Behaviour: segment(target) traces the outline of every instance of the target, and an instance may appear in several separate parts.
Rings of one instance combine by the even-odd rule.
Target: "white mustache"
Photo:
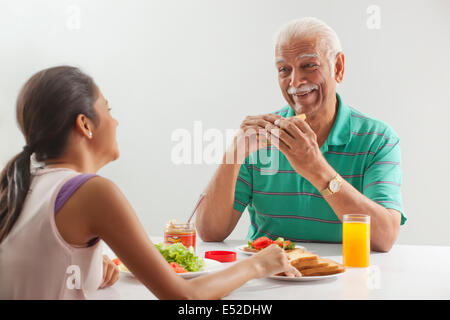
[[[298,88],[290,87],[288,88],[287,93],[291,95],[306,92],[313,90],[318,89],[318,85],[312,84],[305,84]]]

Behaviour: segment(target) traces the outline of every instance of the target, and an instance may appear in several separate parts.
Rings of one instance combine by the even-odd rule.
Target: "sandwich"
[[[289,263],[301,272],[302,276],[321,276],[334,274],[343,272],[345,271],[345,267],[338,263],[330,259],[322,258],[319,256],[308,251],[300,249],[297,249],[287,252]]]
[[[302,114],[300,114],[287,118],[289,119],[293,119],[297,118],[302,120],[304,121],[306,120],[306,116],[303,112]],[[271,146],[271,144],[270,140],[271,139],[267,140],[267,146]],[[259,133],[257,133],[257,137],[259,140]],[[265,138],[264,136],[264,140],[266,140]]]
[[[303,112],[302,114],[299,114],[295,116],[291,117],[290,118],[290,119],[294,118],[298,118],[304,121],[306,120],[306,116]]]
[[[299,272],[301,272],[303,276],[319,276],[330,275],[338,273],[341,273],[345,271],[345,267],[342,265],[336,262],[329,259],[319,259],[321,265],[303,269]]]

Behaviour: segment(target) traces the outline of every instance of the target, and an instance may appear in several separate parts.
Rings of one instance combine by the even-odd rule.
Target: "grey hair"
[[[304,18],[293,20],[282,26],[274,38],[274,45],[275,49],[280,46],[296,38],[307,37],[319,37],[321,44],[325,49],[326,56],[330,63],[331,69],[333,71],[336,59],[336,55],[340,52],[342,52],[340,41],[335,31],[324,22],[314,17],[304,17]]]

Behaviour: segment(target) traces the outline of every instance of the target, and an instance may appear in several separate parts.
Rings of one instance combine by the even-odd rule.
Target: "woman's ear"
[[[335,72],[334,76],[337,83],[341,83],[343,80],[344,73],[345,67],[345,57],[343,53],[341,52],[340,52],[336,55]]]
[[[75,126],[76,129],[78,133],[79,133],[83,136],[85,136],[90,139],[91,137],[92,139],[92,133],[93,125],[91,121],[83,114],[79,114],[76,119]]]

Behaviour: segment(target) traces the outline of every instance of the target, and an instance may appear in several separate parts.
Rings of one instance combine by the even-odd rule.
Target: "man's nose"
[[[301,72],[295,70],[291,73],[291,77],[290,86],[293,87],[297,88],[304,84],[308,83],[307,82],[304,76]]]

